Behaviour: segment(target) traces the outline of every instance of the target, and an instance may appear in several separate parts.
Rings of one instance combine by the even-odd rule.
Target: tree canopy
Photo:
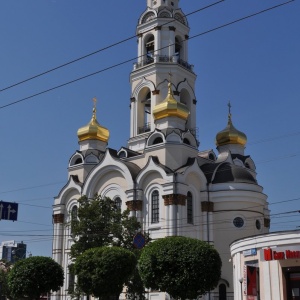
[[[149,244],[143,249],[139,262],[139,271],[146,287],[166,292],[175,299],[194,299],[217,286],[221,273],[221,260],[217,251],[206,242],[186,237],[167,237],[155,241]]]
[[[136,257],[131,251],[118,247],[100,247],[96,248],[93,248],[86,251],[75,260],[74,269],[78,279],[77,288],[88,295],[92,294],[93,295],[101,300],[106,300],[114,296],[118,299],[118,297],[122,291],[124,285],[128,279],[133,273],[136,266]]]
[[[28,258],[17,261],[13,266],[8,275],[8,284],[10,291],[11,295],[15,298],[22,298],[27,297],[30,299],[39,299],[42,294],[45,294],[51,291],[56,291],[63,285],[64,277],[63,270],[61,266],[52,259],[48,257],[37,256],[33,256]]]
[[[88,199],[85,195],[78,200],[79,205],[78,210],[78,218],[71,220],[72,235],[76,238],[71,248],[71,256],[75,258],[86,250],[97,247],[108,246],[115,246],[122,247],[126,249],[134,249],[133,242],[133,238],[136,233],[142,227],[135,217],[129,217],[129,211],[121,212],[112,200],[106,197],[102,197],[97,195],[93,199]]]
[[[135,217],[130,217],[128,209],[123,212],[117,207],[115,202],[108,198],[97,195],[93,198],[81,197],[78,201],[79,206],[78,206],[76,219],[73,216],[71,223],[71,231],[75,241],[71,247],[71,254],[72,258],[77,260],[85,251],[96,247],[113,246],[121,247],[132,251],[138,259],[141,250],[135,248],[133,244],[133,239],[137,232],[141,231],[141,225]],[[127,289],[127,295],[128,299],[136,299],[134,298],[137,294],[141,300],[144,299],[144,287],[138,272],[137,267],[126,283]],[[73,267],[69,270],[75,275],[78,275]],[[149,241],[149,235],[145,234],[146,241]],[[78,292],[78,288],[77,286],[74,293]]]

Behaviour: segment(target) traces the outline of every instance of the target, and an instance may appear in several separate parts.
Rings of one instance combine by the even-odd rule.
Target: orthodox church
[[[219,252],[223,262],[221,279],[215,290],[202,297],[202,299],[233,299],[233,285],[239,285],[238,279],[234,278],[229,246],[233,241],[245,237],[268,232],[270,223],[267,198],[257,181],[255,164],[249,155],[245,155],[246,135],[234,127],[229,104],[228,122],[224,129],[216,134],[217,154],[212,150],[198,150],[199,142],[197,133],[195,84],[196,76],[188,59],[189,27],[187,19],[179,6],[179,0],[147,0],[147,8],[139,18],[136,33],[138,40],[138,58],[130,75],[131,90],[130,105],[130,135],[127,146],[117,150],[108,148],[109,130],[98,123],[95,105],[89,123],[77,130],[79,149],[70,157],[68,168],[68,181],[55,199],[53,210],[54,233],[53,250],[53,258],[65,269],[65,284],[59,292],[53,294],[51,299],[70,299],[67,290],[73,279],[68,272],[69,256],[72,239],[70,232],[70,221],[77,211],[77,200],[83,195],[93,197],[96,193],[111,198],[122,210],[129,209],[131,216],[135,216],[141,222],[143,230],[149,233],[152,239],[168,236],[186,236],[206,241],[214,246]],[[155,291],[149,291],[148,299],[169,299],[168,295]]]

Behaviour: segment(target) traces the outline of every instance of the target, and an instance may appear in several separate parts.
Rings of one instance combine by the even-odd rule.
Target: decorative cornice
[[[54,214],[53,216],[53,220],[54,224],[63,224],[64,222],[64,214]]]
[[[176,31],[176,27],[173,26],[169,26],[169,30],[172,31],[176,32],[174,31]]]
[[[170,195],[166,195],[162,196],[164,200],[164,204],[165,206],[174,205],[180,205],[185,206],[186,200],[186,195],[178,194],[168,194]]]
[[[214,208],[214,203],[212,202],[207,201],[203,201],[202,203],[201,201],[201,208],[202,212],[213,212]]]
[[[185,35],[185,39],[188,40],[189,38],[189,36],[187,35]]]
[[[155,31],[163,29],[162,28],[162,26],[157,26],[153,29],[155,29]]]
[[[126,204],[129,211],[142,211],[143,201],[141,200],[133,200],[131,201],[127,201]]]
[[[131,97],[130,100],[131,103],[136,101],[135,97]]]

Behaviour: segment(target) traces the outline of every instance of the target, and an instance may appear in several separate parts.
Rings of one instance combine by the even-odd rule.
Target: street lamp
[[[242,286],[243,282],[243,277],[240,277],[239,279],[240,285],[241,289],[240,287],[241,291],[241,300],[243,299],[243,290]]]

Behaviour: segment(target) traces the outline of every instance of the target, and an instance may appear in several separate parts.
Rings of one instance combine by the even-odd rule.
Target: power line
[[[2,89],[0,89],[0,92],[10,89],[14,87],[22,84],[37,78],[50,73],[59,69],[67,66],[84,59],[109,49],[126,42],[137,37],[134,35],[104,47],[92,52],[80,57],[60,65],[48,70],[28,78],[21,81],[13,84]],[[184,17],[197,13],[204,10],[221,3],[225,1],[226,0],[221,0],[216,2],[199,9],[196,10],[184,15]],[[171,20],[161,25],[164,26],[173,22],[175,20]],[[145,30],[145,34],[146,33],[152,30],[153,29]]]
[[[136,57],[135,57],[116,64],[110,66],[100,70],[94,72],[75,79],[64,83],[48,89],[37,93],[18,100],[12,102],[5,105],[0,106],[0,110],[5,108],[16,104],[33,98],[49,92],[63,87],[82,80],[90,77],[104,72],[115,68],[136,60],[143,57],[144,55]],[[190,40],[204,35],[215,31],[231,25],[236,23],[269,11],[290,3],[295,1],[296,0],[291,0],[286,2],[285,2],[268,8],[249,15],[235,20],[230,22],[214,28],[201,33],[200,33],[188,38]],[[158,51],[169,47],[171,45],[169,45],[156,50]]]

